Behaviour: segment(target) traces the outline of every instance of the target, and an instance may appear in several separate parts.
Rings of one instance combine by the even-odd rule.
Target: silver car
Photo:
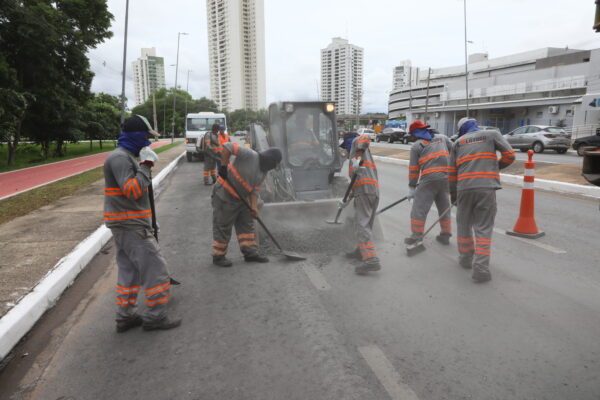
[[[565,132],[563,128],[551,126],[533,125],[526,125],[518,128],[506,134],[505,137],[509,143],[513,148],[517,148],[524,152],[531,149],[536,153],[540,153],[547,149],[551,149],[560,154],[566,153],[571,144],[571,135]]]

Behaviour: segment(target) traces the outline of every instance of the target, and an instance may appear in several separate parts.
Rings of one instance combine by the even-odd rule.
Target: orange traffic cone
[[[520,215],[512,231],[505,232],[510,235],[527,238],[534,239],[544,236],[544,232],[539,230],[536,223],[534,213],[534,197],[535,193],[534,188],[534,175],[535,165],[533,161],[533,150],[528,150],[528,160],[525,164],[525,170],[524,181],[520,206]]]

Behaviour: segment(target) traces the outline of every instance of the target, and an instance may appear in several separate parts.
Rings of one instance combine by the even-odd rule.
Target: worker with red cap
[[[417,120],[410,125],[409,132],[418,139],[411,146],[409,168],[409,199],[414,199],[411,214],[411,236],[405,239],[406,245],[413,245],[421,241],[423,236],[427,215],[434,201],[440,216],[450,207],[448,179],[449,166],[452,143],[446,135],[434,134],[429,130],[430,126],[425,124],[421,121]],[[441,232],[436,238],[441,244],[448,245],[451,234],[451,216],[448,212],[440,221]]]

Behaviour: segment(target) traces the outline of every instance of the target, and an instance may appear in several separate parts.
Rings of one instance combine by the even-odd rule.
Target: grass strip
[[[96,168],[68,178],[36,188],[15,196],[0,201],[0,224],[8,222],[18,217],[25,215],[42,207],[50,204],[63,197],[71,195],[81,188],[89,185],[103,178],[103,167]],[[179,142],[157,148],[156,153],[164,152],[183,143]]]

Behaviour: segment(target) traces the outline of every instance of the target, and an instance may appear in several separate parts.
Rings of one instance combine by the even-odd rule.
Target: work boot
[[[489,270],[487,269],[477,268],[473,268],[472,279],[477,283],[482,283],[487,282],[491,280],[491,274]]]
[[[137,315],[134,315],[128,318],[120,319],[116,320],[117,323],[116,328],[117,333],[121,333],[125,332],[130,329],[133,328],[140,326],[143,322],[141,317]]]
[[[169,319],[169,317],[165,317],[161,319],[154,321],[144,321],[142,326],[143,330],[147,331],[158,330],[167,330],[175,328],[181,325],[182,319]]]
[[[213,264],[222,267],[231,267],[233,263],[223,255],[219,256],[213,256]]]
[[[358,248],[355,248],[354,250],[345,254],[346,258],[350,259],[361,260],[362,258],[360,251]]]
[[[412,236],[404,239],[404,243],[408,245],[413,245],[421,241],[421,239],[417,237],[412,237]]]
[[[467,258],[459,257],[459,264],[462,268],[467,269],[471,269],[472,267],[472,258]]]
[[[355,268],[355,273],[359,275],[363,275],[368,273],[369,272],[380,271],[381,267],[380,263],[377,261],[375,262],[364,262],[360,265],[356,267]]]
[[[444,245],[450,245],[450,240],[451,234],[447,233],[442,233],[437,236],[436,235],[436,240],[440,243]]]
[[[252,262],[265,263],[269,262],[269,259],[267,257],[263,256],[262,256],[257,253],[257,254],[252,255],[248,256],[244,256],[245,263],[246,262]]]

